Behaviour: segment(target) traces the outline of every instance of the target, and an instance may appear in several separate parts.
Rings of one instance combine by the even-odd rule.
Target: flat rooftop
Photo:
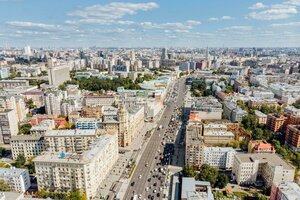
[[[77,129],[73,129],[71,130],[50,130],[46,132],[45,137],[61,137],[72,136],[70,137],[75,136],[73,137],[78,136],[89,136],[96,135],[97,130],[85,130]]]
[[[259,160],[259,163],[267,163],[272,166],[282,166],[285,168],[283,169],[288,169],[292,170],[295,168],[286,162],[280,157],[276,154],[265,153],[255,154],[242,153],[240,154],[236,154],[237,158],[243,162],[248,163],[256,161],[254,160]]]
[[[0,177],[14,176],[17,177],[19,176],[26,171],[27,171],[27,169],[15,168],[0,168]]]

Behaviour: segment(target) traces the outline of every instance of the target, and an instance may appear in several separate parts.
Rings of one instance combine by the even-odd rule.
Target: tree
[[[263,130],[259,128],[255,128],[252,132],[252,138],[255,140],[259,140],[263,139],[264,135],[264,134]]]
[[[233,90],[231,86],[226,86],[225,93],[230,94],[228,93],[233,93]]]
[[[218,169],[210,166],[207,164],[205,164],[201,166],[200,172],[196,178],[197,179],[203,181],[208,181],[210,182],[212,186],[214,186],[217,180],[218,173]]]
[[[26,165],[24,166],[28,169],[29,173],[30,174],[34,174],[35,172],[35,166],[33,161],[31,160],[33,159],[29,159]]]
[[[223,189],[229,182],[229,178],[223,173],[219,173],[217,177],[217,181],[215,185],[215,187],[217,187],[221,189]]]
[[[86,200],[86,196],[85,194],[80,192],[80,190],[75,190],[77,191],[70,192],[67,199],[70,200]]]
[[[24,163],[25,165],[26,160],[25,156],[23,154],[19,154],[14,164],[15,167],[18,168],[24,168]]]
[[[5,148],[1,147],[0,148],[0,157],[3,157],[5,153]]]
[[[20,126],[18,134],[21,135],[25,134],[29,134],[30,132],[30,130],[32,126],[30,123],[26,123]]]
[[[195,177],[196,174],[192,166],[188,164],[184,166],[183,171],[183,176],[186,177]]]
[[[10,191],[10,187],[7,182],[1,179],[0,180],[0,191]]]
[[[35,109],[37,107],[34,103],[32,99],[31,98],[26,102],[26,106],[30,109]]]

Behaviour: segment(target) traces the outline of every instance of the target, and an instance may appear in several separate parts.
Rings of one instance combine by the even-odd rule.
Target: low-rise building
[[[293,115],[300,116],[300,109],[298,109],[293,106],[287,106],[289,107],[285,107],[284,110],[285,113]]]
[[[4,180],[10,187],[12,191],[21,192],[26,192],[29,188],[31,185],[30,180],[29,173],[27,169],[13,168],[0,168],[0,179]]]
[[[243,110],[238,106],[234,103],[229,101],[225,102],[224,103],[224,113],[227,118],[228,119],[232,121],[233,122],[241,122],[243,117],[247,115],[248,114],[247,112]]]
[[[115,104],[117,99],[116,100],[116,96],[112,94],[100,95],[96,95],[90,94],[92,95],[87,95],[85,96],[83,101],[85,106],[111,106]]]
[[[195,178],[191,177],[183,177],[182,180],[181,196],[181,200],[214,200],[214,197],[211,188],[210,182],[204,181],[196,181]]]
[[[15,136],[12,136],[10,146],[11,144],[11,150],[13,159],[15,160],[20,155],[24,155],[25,158],[28,159],[32,158],[41,154],[44,150],[45,145],[44,144],[44,137],[40,135],[19,135]]]
[[[100,136],[91,144],[89,149],[81,154],[74,153],[54,152],[45,152],[34,159],[38,186],[39,190],[63,192],[73,191],[77,189],[86,194],[87,199],[93,199],[97,196],[99,187],[106,177],[114,165],[118,158],[118,140],[116,135],[105,134]]]
[[[204,147],[203,150],[203,164],[207,164],[211,166],[223,169],[231,169],[233,165],[234,156],[236,153],[236,152],[233,148],[229,147]]]
[[[272,146],[273,145],[265,141],[259,140],[251,140],[250,142],[249,140],[248,147],[248,153],[275,153],[276,149]]]
[[[271,191],[270,200],[296,200],[300,199],[300,189],[299,185],[293,182],[287,182],[277,185],[274,184],[271,189]]]
[[[190,100],[191,106],[191,111],[196,114],[197,114],[198,118],[202,119],[203,120],[215,120],[222,119],[222,114],[223,112],[222,105],[216,98],[212,97],[196,97],[198,98],[193,98]]]
[[[270,187],[274,184],[280,184],[284,182],[293,181],[294,179],[295,169],[276,154],[263,153],[257,154],[245,154],[241,153],[235,155],[232,173],[233,173],[235,179],[239,185],[250,185],[256,183],[258,177],[262,177],[266,187]]]

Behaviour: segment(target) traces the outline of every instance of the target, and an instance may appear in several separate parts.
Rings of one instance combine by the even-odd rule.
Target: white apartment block
[[[233,148],[229,147],[204,147],[203,150],[204,159],[203,160],[203,164],[207,164],[211,166],[223,169],[228,169],[232,168],[235,154],[236,154],[236,152]]]
[[[11,191],[22,192],[26,192],[29,188],[31,185],[30,180],[29,173],[27,169],[13,168],[0,168],[0,179],[4,180],[10,186],[11,190]]]
[[[248,185],[253,184],[256,182],[258,176],[262,177],[264,181],[266,186],[269,187],[273,184],[280,184],[286,182],[293,181],[294,177],[295,169],[276,154],[262,153],[258,154],[236,154],[234,160],[233,168],[232,172],[238,184],[244,185]]]
[[[88,95],[86,96],[85,96],[83,101],[85,106],[111,106],[115,104],[116,100],[116,96],[114,95]]]
[[[17,135],[18,131],[18,120],[16,115],[14,111],[12,110],[0,110],[0,144],[9,144],[11,136]]]
[[[57,116],[59,116],[61,113],[61,108],[60,103],[61,105],[62,96],[59,94],[50,93],[46,93],[44,97],[45,101],[45,108],[46,114]]]
[[[40,135],[18,135],[16,136],[12,136],[10,146],[11,144],[11,149],[13,158],[14,160],[17,159],[18,156],[22,154],[27,159],[29,159],[37,156],[41,154],[42,151],[44,151],[44,146],[45,148],[44,142],[44,138]]]
[[[52,66],[54,65],[50,59],[48,62],[48,73],[49,85],[59,86],[59,85],[64,83],[65,81],[70,80],[70,67],[67,65]]]
[[[78,189],[85,193],[88,199],[93,199],[98,193],[98,189],[100,185],[106,177],[118,158],[118,140],[116,134],[112,135],[106,134],[97,138],[87,151],[84,151],[83,154],[69,153],[58,153],[46,152],[34,159],[35,167],[37,176],[38,188],[41,190],[66,192]]]
[[[76,129],[74,130],[50,130],[46,132],[45,137],[45,149],[50,152],[60,152],[81,153],[89,148],[89,146],[96,138],[98,130],[84,130]]]

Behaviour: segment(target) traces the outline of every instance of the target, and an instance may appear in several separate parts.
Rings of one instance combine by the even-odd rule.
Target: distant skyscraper
[[[207,46],[205,53],[205,59],[208,60],[209,60],[209,50]]]
[[[32,56],[31,47],[29,46],[25,46],[24,49],[24,55],[30,56],[31,54]]]
[[[163,60],[168,59],[168,53],[166,48],[163,48],[162,51],[161,59]]]
[[[135,52],[133,49],[130,53],[130,59],[134,64],[136,57]]]

